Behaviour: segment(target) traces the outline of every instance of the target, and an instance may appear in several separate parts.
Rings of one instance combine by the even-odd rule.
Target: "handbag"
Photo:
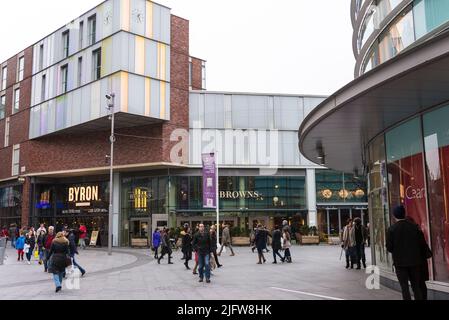
[[[66,267],[70,267],[72,264],[72,258],[70,256],[66,256],[66,261],[65,259],[66,263]]]
[[[36,259],[39,258],[39,250],[35,250],[34,255],[34,256]]]
[[[25,244],[24,247],[24,251],[23,249],[24,253],[28,254],[26,253],[28,253],[30,249],[30,245],[29,244]]]

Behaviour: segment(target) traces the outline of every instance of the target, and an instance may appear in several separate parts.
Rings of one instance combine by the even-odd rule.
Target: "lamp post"
[[[114,131],[115,127],[115,93],[110,94],[105,96],[108,101],[107,108],[111,114],[109,118],[111,121],[111,128],[110,143],[111,147],[110,156],[110,174],[109,207],[108,240],[108,255],[111,256],[112,254],[112,248],[113,216],[113,175],[114,155],[114,151],[115,135]]]

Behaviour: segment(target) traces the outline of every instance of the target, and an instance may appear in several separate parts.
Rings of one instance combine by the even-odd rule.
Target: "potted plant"
[[[310,227],[306,225],[300,227],[300,241],[301,245],[310,244],[315,244],[319,245],[320,241],[320,237],[316,235],[317,231],[316,227]]]
[[[250,231],[245,229],[242,229],[238,227],[231,228],[231,232],[232,244],[236,246],[249,246],[250,244],[250,236],[249,238]]]

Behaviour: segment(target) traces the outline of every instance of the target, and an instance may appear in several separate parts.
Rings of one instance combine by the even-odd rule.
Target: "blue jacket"
[[[19,250],[23,250],[24,248],[25,242],[25,238],[24,236],[20,236],[16,241],[16,249]]]
[[[153,235],[153,247],[159,247],[161,243],[161,237],[159,232],[154,232]]]

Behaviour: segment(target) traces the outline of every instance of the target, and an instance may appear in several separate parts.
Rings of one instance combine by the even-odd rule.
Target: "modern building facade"
[[[170,9],[147,0],[108,0],[1,64],[1,74],[6,80],[1,83],[0,144],[0,225],[18,224],[24,226],[45,223],[59,228],[85,223],[89,231],[100,230],[100,244],[105,244],[109,220],[109,193],[113,192],[113,242],[115,246],[131,246],[134,240],[148,239],[155,227],[178,227],[186,223],[215,223],[215,211],[203,209],[202,194],[201,153],[218,152],[220,205],[221,219],[245,232],[261,221],[270,228],[286,219],[297,231],[301,225],[315,226],[322,234],[338,235],[348,218],[358,216],[368,223],[366,186],[363,178],[353,174],[331,171],[313,163],[297,152],[298,136],[297,126],[325,97],[317,96],[215,92],[206,91],[205,61],[189,55],[189,21],[170,14]],[[113,191],[109,186],[110,121],[105,95],[115,93],[115,120],[116,132]]]
[[[447,148],[449,141],[449,95],[447,90],[449,58],[449,2],[437,0],[396,1],[390,0],[373,1],[352,1],[351,15],[354,27],[353,47],[356,58],[355,80],[334,94],[316,108],[301,125],[299,146],[302,153],[311,161],[324,162],[327,167],[342,171],[363,173],[368,179],[368,195],[371,226],[372,250],[373,261],[381,270],[382,279],[385,284],[398,287],[395,276],[392,272],[392,260],[385,247],[386,231],[393,221],[392,208],[403,203],[409,216],[414,219],[424,232],[434,254],[430,264],[431,276],[429,287],[433,298],[448,298],[449,288],[449,213],[448,157]]]

